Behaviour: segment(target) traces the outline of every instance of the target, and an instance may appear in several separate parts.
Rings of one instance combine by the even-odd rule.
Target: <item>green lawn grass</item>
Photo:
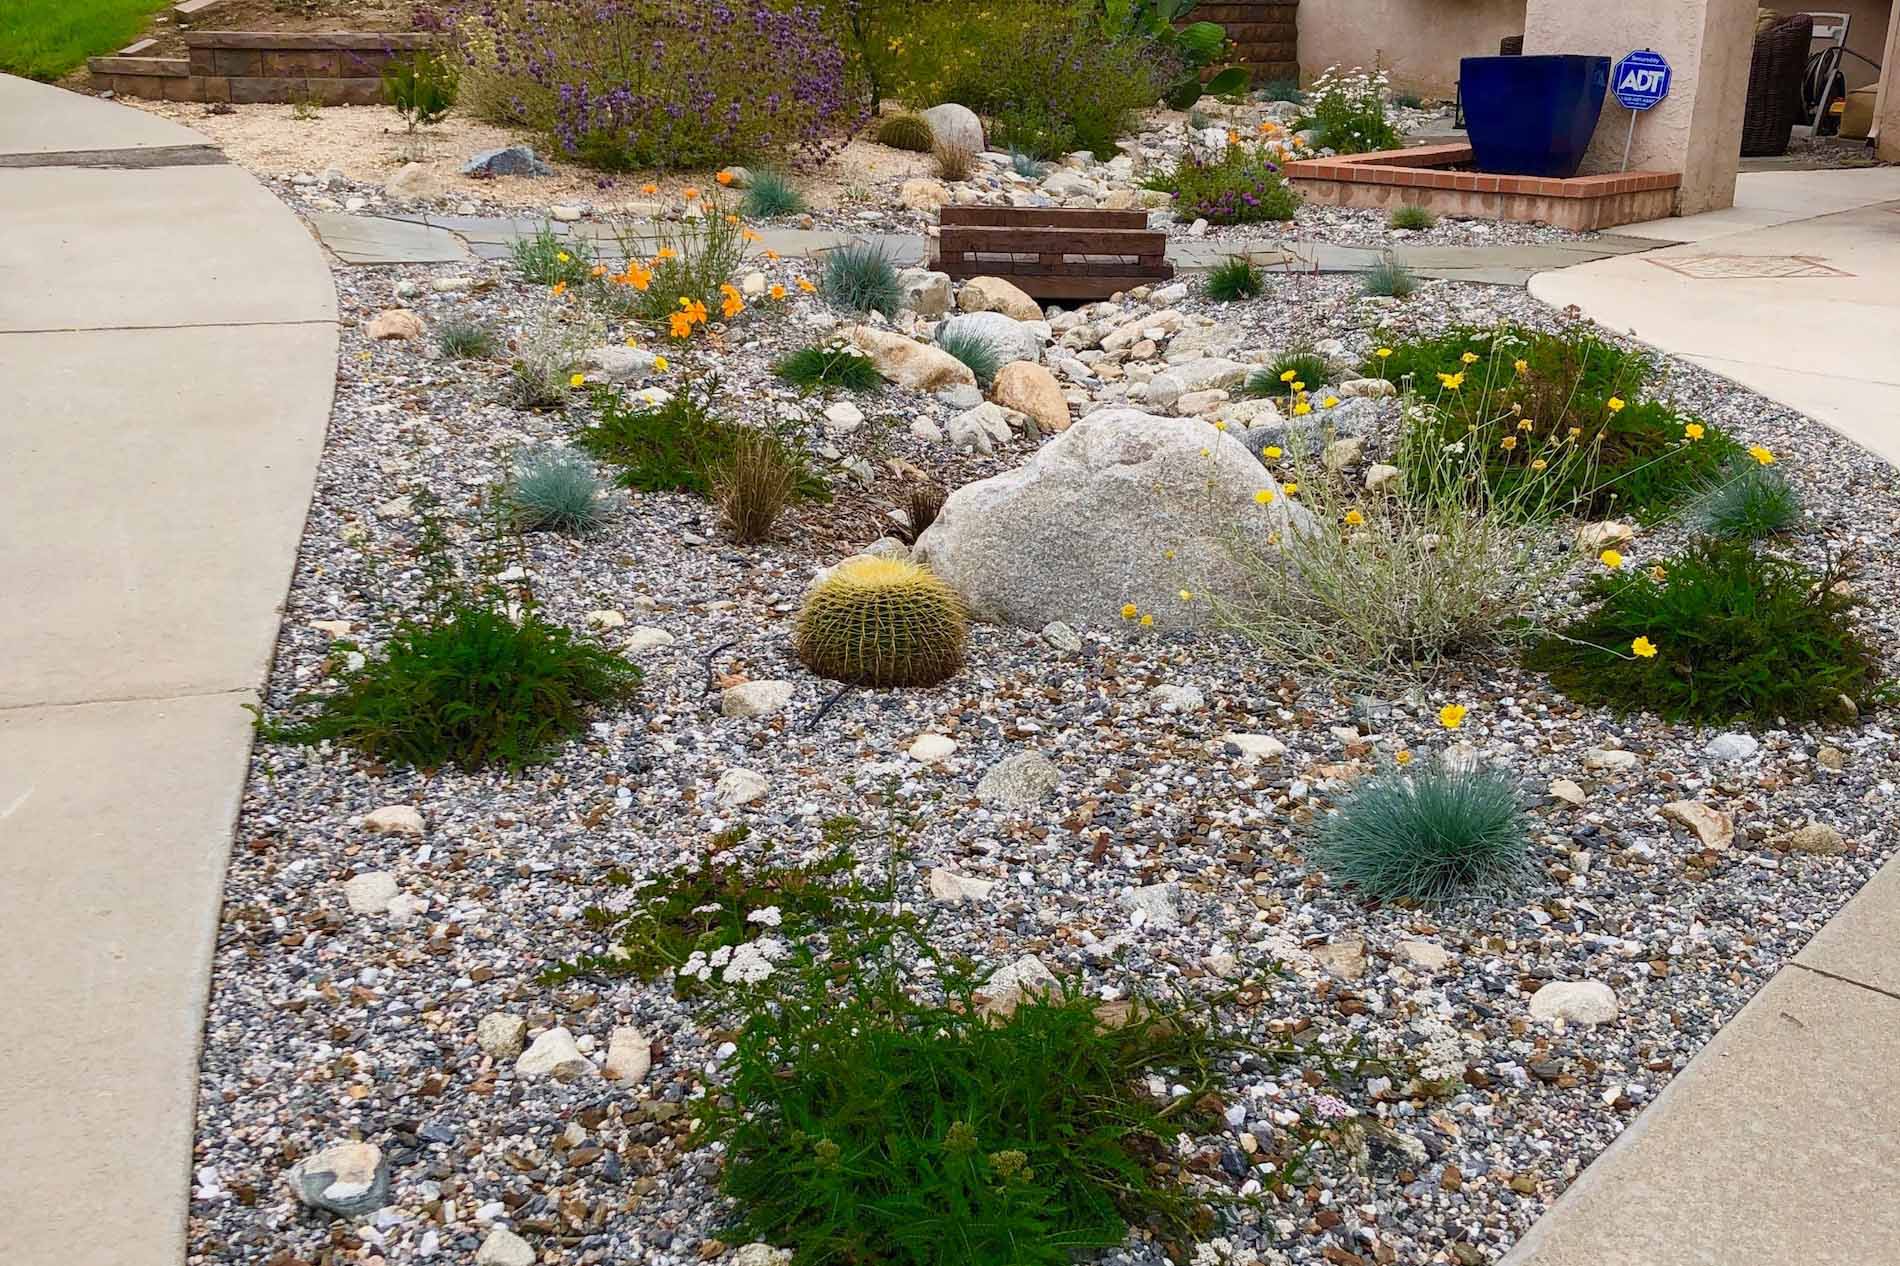
[[[88,56],[112,53],[137,37],[145,29],[147,16],[172,0],[0,0],[0,71],[51,82],[81,65]]]

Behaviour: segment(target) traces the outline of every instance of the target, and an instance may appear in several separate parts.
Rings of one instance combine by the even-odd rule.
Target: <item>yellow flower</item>
[[[1667,577],[1668,573],[1666,568],[1660,564],[1656,564],[1649,570],[1649,574],[1652,579],[1658,582],[1664,581]]]
[[[655,356],[654,367],[658,372],[665,372],[670,368],[670,364],[668,360],[664,355]]]
[[[1579,439],[1582,433],[1581,427],[1572,427],[1568,429],[1568,438],[1572,440]]]
[[[1775,460],[1774,454],[1767,448],[1758,445],[1750,447],[1747,451],[1762,466],[1772,465]]]
[[[1620,413],[1625,406],[1625,402],[1619,397],[1613,396],[1606,401],[1606,407],[1613,413]]]
[[[1513,368],[1516,373],[1521,374],[1526,373],[1529,367],[1526,360],[1520,358],[1513,361]]]
[[[1437,377],[1442,387],[1455,390],[1462,386],[1465,376],[1462,372],[1451,374],[1440,372]]]
[[[1307,384],[1303,381],[1294,381],[1292,384],[1292,390],[1296,392],[1305,392]]]
[[[624,341],[625,346],[632,348],[638,348],[638,339],[634,336],[628,336]]]
[[[1412,753],[1408,750],[1401,750],[1394,755],[1395,763],[1400,766],[1408,765],[1413,759]]]
[[[564,264],[570,262],[571,258],[569,254],[563,250],[557,253],[557,261]]]
[[[1638,636],[1631,642],[1631,650],[1637,656],[1643,658],[1653,658],[1657,653],[1657,647],[1645,636]]]
[[[1287,383],[1292,383],[1297,377],[1297,372],[1294,370],[1286,370],[1280,376],[1280,381]]]
[[[1479,359],[1477,355],[1468,351],[1461,355],[1461,364],[1469,365],[1476,363]]]
[[[1361,526],[1366,522],[1361,512],[1356,509],[1352,509],[1347,512],[1344,517],[1344,523],[1349,526]]]
[[[1287,496],[1292,497],[1298,494],[1300,487],[1297,482],[1289,482],[1283,485],[1283,490]]]
[[[586,379],[584,373],[576,372],[571,375],[569,381],[571,388],[579,388],[585,385]]]
[[[1685,424],[1684,429],[1685,439],[1692,441],[1698,441],[1705,437],[1705,428],[1701,423],[1690,422]]]
[[[1140,617],[1139,624],[1143,627],[1152,627],[1154,622],[1153,614],[1144,614]]]
[[[1274,494],[1272,490],[1263,488],[1257,491],[1254,495],[1255,504],[1266,505],[1270,503],[1274,500]]]
[[[1179,599],[1184,602],[1191,602],[1193,597],[1192,592],[1186,589],[1183,589],[1179,591]]]
[[[1323,406],[1329,409],[1337,407],[1340,403],[1339,397],[1329,395],[1323,401]]]
[[[1375,355],[1382,360],[1389,358],[1393,354],[1393,350],[1389,347],[1381,347],[1375,350]]]
[[[1533,429],[1534,423],[1532,419],[1525,418],[1520,420],[1518,424],[1518,430],[1528,432]]]
[[[1217,420],[1212,424],[1217,431],[1226,431],[1227,425],[1224,420]]]
[[[1270,460],[1279,460],[1283,455],[1283,450],[1278,446],[1269,445],[1263,450],[1266,457]]]
[[[1121,612],[1124,619],[1134,619],[1138,614],[1138,609],[1134,603],[1127,603],[1122,607]]]
[[[1516,435],[1505,435],[1500,442],[1503,449],[1507,451],[1515,450],[1518,442]]]
[[[779,283],[773,283],[768,292],[771,298],[776,301],[781,301],[786,298],[787,292],[784,286]]]
[[[1293,406],[1292,413],[1296,416],[1303,416],[1311,413],[1311,405],[1303,400]]]
[[[802,292],[809,293],[815,292],[816,288],[815,284],[808,279],[800,276],[796,281],[797,286]]]
[[[551,296],[558,298],[565,294],[567,287],[565,282],[557,282],[551,288]]]
[[[1532,461],[1530,465],[1533,470],[1542,470],[1546,468],[1548,463],[1545,459],[1539,458]]]
[[[1624,559],[1620,552],[1613,548],[1609,548],[1602,551],[1599,555],[1599,560],[1607,569],[1616,570],[1622,566]]]
[[[1443,727],[1449,730],[1456,730],[1461,726],[1468,714],[1468,708],[1459,704],[1447,704],[1438,712],[1438,720]]]

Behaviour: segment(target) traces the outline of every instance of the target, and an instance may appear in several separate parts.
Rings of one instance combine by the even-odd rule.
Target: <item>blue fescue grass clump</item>
[[[1048,171],[1048,164],[1019,148],[1012,147],[1009,152],[1010,166],[1016,174],[1031,179],[1039,179]]]
[[[1318,826],[1314,860],[1334,880],[1355,884],[1365,894],[1380,899],[1435,903],[1476,892],[1508,886],[1528,872],[1529,827],[1514,780],[1492,769],[1460,767],[1441,761],[1414,770],[1402,768],[1373,775],[1358,784]]]
[[[1244,256],[1233,256],[1219,262],[1209,269],[1206,285],[1209,298],[1221,303],[1260,296],[1264,287],[1264,279],[1260,269]]]
[[[948,329],[938,335],[938,347],[971,369],[979,384],[988,387],[1002,366],[1002,355],[995,343],[977,332],[967,329]]]
[[[1801,495],[1779,469],[1749,461],[1725,471],[1699,493],[1687,512],[1691,524],[1708,535],[1729,539],[1758,540],[1787,531],[1802,517]]]
[[[1377,263],[1365,273],[1362,279],[1362,290],[1365,295],[1403,299],[1414,293],[1418,287],[1417,279],[1410,269],[1390,258],[1386,258]]]
[[[867,244],[853,244],[826,254],[820,288],[826,300],[836,308],[857,313],[880,312],[887,316],[893,316],[901,307],[902,292],[893,263],[880,247]]]
[[[549,530],[577,534],[592,531],[604,523],[610,511],[609,491],[590,460],[581,454],[565,449],[551,448],[529,452],[517,463],[506,493],[517,524],[522,530]]]
[[[764,169],[753,172],[751,186],[747,189],[742,205],[743,215],[753,219],[765,219],[802,213],[807,210],[806,200],[783,174],[773,169]]]

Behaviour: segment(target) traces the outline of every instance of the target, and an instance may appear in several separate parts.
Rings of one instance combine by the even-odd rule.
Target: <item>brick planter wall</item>
[[[1221,24],[1235,47],[1234,60],[1250,70],[1255,87],[1273,80],[1300,80],[1297,25],[1299,0],[1204,0],[1187,16],[1189,21],[1207,21]]]
[[[94,85],[122,95],[154,99],[249,104],[309,100],[325,105],[382,103],[382,74],[393,57],[433,44],[435,36],[425,33],[354,33],[193,32],[186,35],[187,58],[101,57],[89,59]]]

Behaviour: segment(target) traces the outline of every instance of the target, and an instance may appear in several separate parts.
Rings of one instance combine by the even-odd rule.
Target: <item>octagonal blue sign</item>
[[[1648,49],[1631,52],[1616,62],[1611,75],[1610,88],[1619,103],[1633,111],[1645,111],[1660,103],[1669,93],[1672,75],[1670,66],[1661,54]]]

